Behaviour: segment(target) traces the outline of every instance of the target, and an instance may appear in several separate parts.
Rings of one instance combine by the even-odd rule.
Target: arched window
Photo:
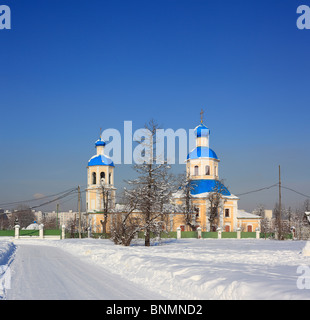
[[[210,175],[210,167],[211,166],[207,165],[205,167],[205,175]]]
[[[109,173],[109,184],[111,184],[111,173]]]
[[[105,181],[105,172],[101,172],[100,175],[100,181],[103,182]]]
[[[94,171],[92,174],[92,184],[96,184],[96,174]]]
[[[199,168],[200,167],[196,166],[194,168],[194,174],[195,176],[199,175]]]
[[[214,169],[214,175],[217,176],[217,166],[215,166]]]

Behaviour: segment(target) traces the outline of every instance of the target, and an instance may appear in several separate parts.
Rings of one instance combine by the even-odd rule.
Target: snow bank
[[[310,256],[310,241],[307,241],[305,246],[302,251],[302,254],[305,256]]]
[[[8,277],[9,273],[9,267],[14,257],[16,247],[15,246],[11,240],[7,240],[4,238],[5,239],[0,239],[0,300],[4,298],[5,298],[6,290],[8,288],[10,280],[10,277]]]
[[[16,247],[12,241],[11,240],[3,239],[0,238],[0,265],[8,265],[11,261],[13,259],[13,255],[15,251]]]
[[[299,265],[310,265],[310,257],[301,253],[306,241],[280,241],[248,239],[200,239],[183,239],[152,247],[146,247],[137,245],[129,247],[116,246],[110,240],[82,239],[68,239],[59,241],[37,241],[36,243],[58,246],[60,248],[89,262],[94,263],[111,272],[132,281],[140,286],[157,292],[167,299],[309,299],[309,292],[296,288],[297,275],[296,271]]]

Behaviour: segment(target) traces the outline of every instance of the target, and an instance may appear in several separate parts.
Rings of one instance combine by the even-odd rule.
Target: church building
[[[220,161],[216,153],[209,147],[210,131],[208,127],[201,122],[195,129],[196,143],[196,147],[188,154],[186,162],[186,172],[187,180],[190,185],[190,197],[196,211],[191,224],[195,224],[196,228],[199,227],[204,231],[216,231],[219,227],[225,232],[229,232],[236,231],[239,227],[242,231],[251,232],[260,227],[260,223],[261,217],[238,209],[238,200],[240,199],[229,191],[220,180],[220,169],[219,165]],[[184,223],[184,214],[181,213],[174,216],[173,230],[180,226],[183,231],[191,231],[192,227]],[[212,209],[212,201],[211,197],[217,194],[219,199],[219,204],[217,208],[217,218],[213,220],[211,225],[209,217]],[[183,190],[174,195],[176,203],[180,205],[184,204],[186,195]]]
[[[210,131],[201,118],[201,123],[195,128],[196,146],[188,155],[186,161],[186,170],[187,182],[190,187],[190,200],[194,208],[190,224],[186,223],[184,212],[175,212],[170,214],[169,223],[165,229],[169,231],[176,231],[179,227],[184,231],[189,231],[194,230],[199,227],[204,231],[216,231],[219,227],[224,232],[230,232],[240,230],[246,232],[254,232],[256,228],[260,228],[260,223],[261,217],[238,209],[238,204],[239,198],[228,190],[220,179],[220,161],[216,153],[209,147]],[[115,207],[115,200],[114,173],[115,167],[111,158],[104,154],[105,141],[100,138],[95,142],[96,154],[88,161],[87,172],[86,207],[90,227],[93,232],[103,232],[103,230],[109,230],[108,216]],[[181,190],[174,194],[174,203],[179,207],[184,207],[187,195]],[[215,193],[219,199],[219,204],[216,209],[216,219],[210,219],[210,213],[213,211],[210,199]]]

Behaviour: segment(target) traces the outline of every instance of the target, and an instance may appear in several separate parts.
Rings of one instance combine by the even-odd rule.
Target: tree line
[[[282,234],[281,238],[284,239],[284,237],[288,235],[292,235],[296,239],[302,240],[303,239],[310,239],[310,222],[304,212],[310,212],[310,200],[306,199],[299,207],[293,208],[291,207],[285,208],[282,204],[281,209],[281,216],[280,211],[279,204],[275,202],[275,205],[272,211],[272,218],[270,219],[266,218],[264,214],[265,212],[265,206],[261,204],[252,212],[262,217],[261,224],[261,232],[267,237],[271,235],[271,234],[277,237],[277,234]],[[279,223],[279,219],[281,219],[281,223]],[[281,232],[279,232],[279,228],[281,228]]]

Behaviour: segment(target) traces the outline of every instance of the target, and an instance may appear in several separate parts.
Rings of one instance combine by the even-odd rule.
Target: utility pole
[[[278,225],[278,236],[280,241],[282,238],[282,233],[281,216],[282,209],[281,198],[281,173],[280,164],[279,167],[279,208]]]
[[[81,239],[81,199],[80,190],[80,186],[78,186],[78,204],[79,220],[79,239]]]
[[[56,212],[56,229],[59,229],[58,217],[59,211],[59,203],[57,203],[56,209],[57,207]]]

